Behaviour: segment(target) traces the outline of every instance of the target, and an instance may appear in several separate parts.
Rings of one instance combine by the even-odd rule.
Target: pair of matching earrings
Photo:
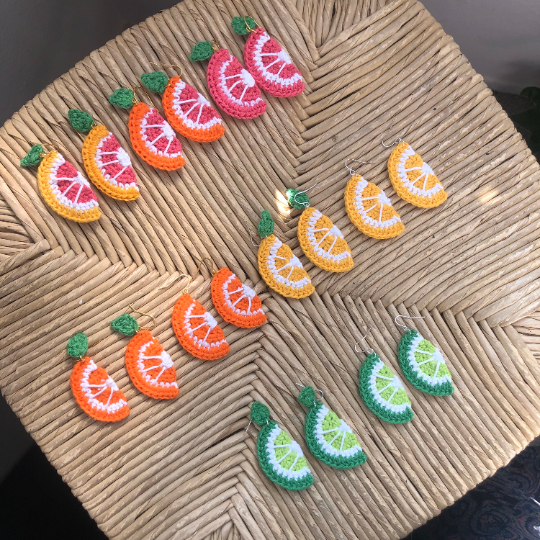
[[[298,401],[309,409],[304,428],[307,445],[312,454],[325,464],[338,469],[349,469],[363,464],[367,459],[357,438],[351,428],[332,411],[316,398],[316,391],[310,386],[305,386],[299,395]],[[251,407],[250,421],[261,426],[257,439],[257,455],[260,466],[267,477],[280,486],[290,490],[299,490],[307,488],[313,484],[314,480],[300,445],[289,436],[275,421],[271,420],[269,408],[259,402],[254,402]]]
[[[191,276],[183,274],[179,277],[184,277],[189,280],[182,292],[173,309],[172,326],[179,342],[185,350],[197,358],[204,360],[216,360],[223,357],[229,353],[230,348],[226,341],[223,331],[209,311],[189,294],[188,287],[192,280]],[[222,268],[218,271],[213,270],[213,262],[205,257],[200,264],[207,260],[212,263],[211,270],[212,275],[211,294],[213,303],[217,311],[225,321],[243,328],[253,328],[264,324],[266,320],[261,301],[255,291],[245,284],[227,267]]]
[[[454,391],[450,372],[440,351],[428,340],[424,338],[415,329],[408,329],[405,325],[398,322],[398,318],[419,318],[399,315],[395,318],[395,323],[405,330],[398,347],[398,358],[400,366],[406,378],[413,386],[426,393],[438,396],[451,395]],[[395,424],[409,422],[414,416],[409,398],[401,381],[373,350],[369,348],[363,352],[368,355],[360,369],[359,378],[359,389],[362,400],[371,411],[384,421]],[[356,342],[355,350],[359,352]]]
[[[405,227],[384,191],[374,184],[365,180],[358,172],[347,165],[351,161],[359,164],[368,163],[354,159],[349,159],[344,163],[352,176],[347,184],[344,197],[347,214],[354,225],[363,233],[373,238],[382,239],[395,237],[402,233]],[[409,203],[422,208],[432,208],[440,205],[448,198],[441,183],[429,165],[405,142],[400,137],[388,145],[382,140],[382,144],[386,149],[396,145],[388,160],[388,173],[393,187],[398,195],[404,200]]]
[[[281,46],[264,29],[260,28],[254,19],[247,17],[234,17],[231,23],[234,31],[240,35],[249,35],[244,50],[244,62],[247,69],[243,68],[239,60],[226,49],[220,48],[217,43],[208,41],[199,42],[194,47],[190,57],[192,61],[210,60],[207,69],[207,80],[210,93],[219,107],[231,116],[242,119],[252,119],[264,113],[266,109],[266,103],[261,96],[261,89],[275,97],[291,97],[301,93],[305,89],[301,73]]]

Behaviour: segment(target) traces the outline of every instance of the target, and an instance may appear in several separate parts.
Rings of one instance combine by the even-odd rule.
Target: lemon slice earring
[[[261,427],[257,439],[257,457],[262,470],[268,478],[283,488],[296,491],[308,488],[313,484],[314,480],[300,445],[295,441],[274,421],[270,419],[270,411],[265,405],[259,402],[254,402],[251,407],[250,420],[247,430],[252,422]]]
[[[290,206],[295,209],[302,211],[297,228],[297,235],[304,254],[315,264],[326,271],[337,272],[345,272],[351,269],[354,263],[350,249],[340,229],[332,223],[330,219],[318,210],[310,206],[309,198],[306,191],[301,191],[293,189],[287,189],[286,196]]]
[[[439,206],[448,198],[441,183],[429,165],[412,149],[410,145],[398,137],[388,145],[381,139],[382,144],[386,149],[396,145],[388,160],[388,173],[394,189],[399,196],[407,202],[416,206],[424,208],[431,208]]]
[[[360,395],[366,406],[383,421],[394,424],[408,423],[414,416],[411,406],[411,402],[401,381],[370,347],[365,351],[357,348],[359,341],[355,345],[355,352],[364,352],[367,356],[360,369],[359,380],[359,387]],[[366,339],[365,335],[362,340]]]
[[[454,391],[451,374],[441,353],[431,342],[422,337],[419,332],[400,323],[398,319],[402,318],[415,319],[424,317],[410,317],[402,315],[397,315],[394,323],[406,331],[399,342],[399,360],[400,366],[407,380],[417,388],[426,393],[438,396],[451,395]]]
[[[367,459],[352,429],[332,411],[327,408],[322,402],[317,400],[315,390],[310,386],[306,386],[302,390],[297,400],[309,409],[305,423],[305,434],[307,444],[312,454],[321,461],[332,467],[339,469],[346,469],[355,467],[364,463]]]
[[[390,200],[381,188],[366,180],[354,169],[349,166],[349,162],[358,164],[369,163],[353,159],[347,159],[344,166],[349,170],[351,177],[346,186],[344,198],[346,210],[350,220],[360,231],[368,236],[378,239],[386,239],[396,237],[404,231],[404,226],[399,215],[393,207]]]

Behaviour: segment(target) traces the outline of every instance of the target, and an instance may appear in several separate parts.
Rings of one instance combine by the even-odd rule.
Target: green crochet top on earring
[[[316,400],[315,390],[310,386],[306,386],[299,395],[298,401],[309,409],[305,423],[305,435],[308,446],[313,455],[323,462],[332,467],[340,469],[352,468],[365,463],[367,458],[350,426],[331,411],[321,402]]]
[[[270,419],[270,413],[268,407],[259,402],[253,402],[251,409],[250,421],[261,426],[257,440],[257,453],[260,466],[268,478],[285,489],[292,490],[301,490],[307,488],[313,484],[314,480],[301,448],[277,423]]]

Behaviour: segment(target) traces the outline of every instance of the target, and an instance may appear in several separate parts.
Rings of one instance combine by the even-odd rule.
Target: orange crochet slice
[[[125,357],[126,368],[133,383],[141,392],[155,399],[172,399],[178,396],[179,392],[176,373],[173,363],[169,355],[163,348],[157,339],[147,330],[140,330],[130,341],[127,347]]]
[[[121,146],[114,134],[110,133],[104,125],[97,125],[90,130],[84,141],[82,149],[83,162],[89,178],[97,188],[112,198],[120,200],[135,200],[139,195],[136,176],[129,156]]]
[[[374,184],[365,180],[360,174],[354,174],[347,184],[344,197],[346,210],[350,220],[362,233],[377,239],[385,239],[395,237],[402,233],[405,228],[398,214],[393,207],[390,200],[380,188]]]
[[[261,301],[253,289],[242,283],[236,275],[227,268],[222,268],[213,276],[211,290],[213,303],[216,309],[224,320],[239,327],[246,328],[258,327],[266,322],[266,316],[263,310]]]
[[[94,221],[100,218],[101,214],[99,207],[97,196],[91,188],[89,183],[73,165],[65,160],[63,156],[57,151],[51,151],[44,156],[39,166],[37,176],[40,194],[49,206],[62,217],[78,222],[84,223]]]
[[[423,161],[421,157],[405,142],[400,142],[391,154],[388,163],[388,172],[393,186],[398,195],[407,202],[419,207],[426,208],[432,208],[440,205],[447,199],[447,195],[441,183],[429,165]]]
[[[140,102],[133,105],[130,112],[129,123],[130,140],[134,149],[138,155],[153,167],[164,170],[175,170],[184,166],[185,162],[182,152],[182,147],[172,128],[154,108],[150,108],[145,104]]]
[[[225,339],[224,333],[213,317],[198,301],[193,299],[190,294],[183,294],[175,304],[172,316],[172,325],[178,340],[184,349],[197,358],[204,360],[215,360],[221,358],[229,353],[230,348]]]
[[[129,411],[126,398],[113,380],[103,368],[97,366],[91,358],[86,357],[82,360],[77,362],[73,368],[70,380],[72,391],[75,399],[84,412],[94,419],[106,422],[116,422],[128,417]]]
[[[220,138],[225,132],[220,116],[207,99],[191,86],[176,76],[170,79],[162,97],[163,108],[167,119],[171,126],[180,134],[187,138],[201,143],[214,141]]]

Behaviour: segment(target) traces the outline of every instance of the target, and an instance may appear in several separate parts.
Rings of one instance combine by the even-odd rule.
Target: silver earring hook
[[[322,401],[324,397],[324,392],[320,389],[315,389],[316,392],[320,392],[321,396],[320,402],[321,401]]]
[[[401,137],[396,138],[393,142],[387,145],[384,140],[384,134],[381,140],[381,144],[386,148],[389,148],[403,141]],[[394,118],[392,118],[390,126],[386,132],[384,133],[388,133],[392,128],[394,123]]]
[[[251,418],[245,430],[245,435],[246,435],[249,428],[252,422]]]
[[[261,244],[256,244],[253,239],[252,234],[247,221],[244,218],[243,222],[244,220],[245,227],[250,237],[250,240],[253,246],[255,247],[259,247],[260,245]]]
[[[317,183],[303,191],[297,191],[293,197],[293,201],[297,204],[303,206],[307,209],[310,205],[309,202],[303,202],[297,201],[296,197],[300,194],[306,193],[318,185],[318,183]]]
[[[354,348],[357,353],[362,352],[363,352],[367,354],[371,354],[375,351],[369,347],[366,350],[360,349],[360,351],[357,347],[358,343],[359,343],[363,340],[365,340],[367,345],[367,339],[366,339],[370,332],[371,328],[368,328],[368,331],[365,336],[364,336],[359,340],[355,343]]]
[[[415,317],[403,315],[399,315],[395,317],[395,321],[394,319],[396,325],[401,327],[407,330],[408,328],[406,325],[402,324],[401,325],[398,321],[399,318],[414,319],[423,319],[426,317],[420,316]]]
[[[357,170],[350,167],[348,164],[349,161],[358,163],[359,165],[362,164],[376,164],[372,162],[370,162],[360,161],[360,160],[353,158],[348,158],[345,162],[345,166],[348,170],[351,175],[357,174]]]

